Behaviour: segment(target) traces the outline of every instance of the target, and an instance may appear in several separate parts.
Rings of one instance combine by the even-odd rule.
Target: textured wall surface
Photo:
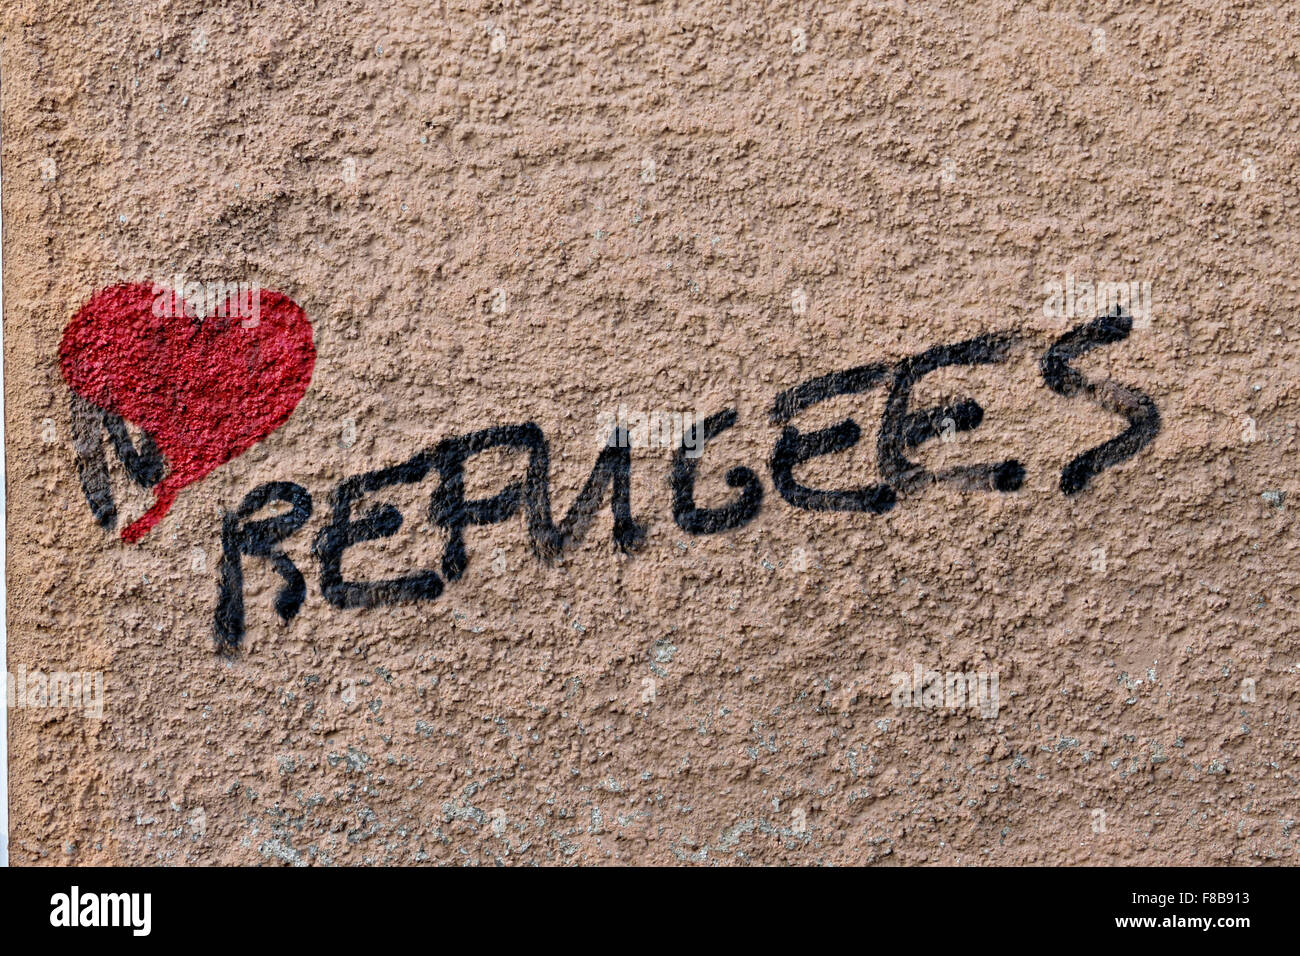
[[[510,4],[7,2],[0,17],[10,604],[11,855],[15,863],[1272,863],[1297,859],[1297,494],[1298,25],[1288,4],[973,2]],[[717,433],[696,459],[637,434],[638,412],[710,417]],[[186,282],[275,291],[258,324],[225,316]],[[563,524],[598,461],[631,510],[616,524],[609,493]],[[977,675],[981,707],[932,690],[928,673]],[[1124,283],[1128,309],[1098,323],[1097,283]],[[512,449],[457,441],[488,428],[528,425]],[[176,284],[190,304],[160,318],[149,295]],[[634,448],[602,450],[609,423],[627,420]],[[85,675],[81,695],[49,688],[54,673]],[[133,525],[174,489],[170,510]]]

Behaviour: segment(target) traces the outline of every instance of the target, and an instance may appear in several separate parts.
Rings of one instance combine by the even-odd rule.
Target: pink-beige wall
[[[0,17],[8,501],[11,860],[19,864],[110,863],[1295,863],[1297,849],[1297,339],[1297,12],[1285,4],[885,3],[401,4],[14,3]],[[259,317],[219,315],[188,282],[261,290]],[[1096,284],[1123,283],[1126,311],[1107,321]],[[105,410],[140,454],[123,462],[107,438]],[[600,499],[563,523],[599,463]],[[716,432],[696,456],[675,449],[708,419]],[[612,425],[627,425],[631,447],[604,447]],[[186,300],[172,315],[156,307],[177,284]],[[170,477],[150,475],[147,433]],[[138,526],[163,491],[175,501]]]

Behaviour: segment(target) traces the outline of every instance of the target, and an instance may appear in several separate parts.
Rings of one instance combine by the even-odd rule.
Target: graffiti
[[[742,526],[758,514],[763,496],[762,485],[757,475],[750,468],[739,466],[731,468],[726,474],[724,480],[729,487],[742,489],[740,497],[731,504],[721,508],[701,509],[696,506],[694,498],[694,481],[699,458],[684,446],[675,453],[671,481],[673,492],[673,518],[681,529],[693,535],[717,533]],[[703,446],[734,425],[737,419],[737,411],[728,409],[704,419],[703,434],[694,444]]]
[[[793,476],[793,468],[814,458],[850,450],[860,441],[861,427],[852,419],[846,419],[806,436],[790,425],[784,428],[771,460],[773,482],[781,496],[794,507],[817,511],[858,511],[881,513],[892,509],[896,502],[896,490],[887,484],[877,484],[858,489],[836,490],[813,489],[798,483]],[[814,404],[839,396],[864,392],[883,382],[890,369],[883,365],[867,365],[813,379],[778,396],[769,414],[771,423],[780,424]]]
[[[240,303],[219,304],[216,313],[201,321],[191,308],[157,309],[153,284],[122,284],[100,291],[76,315],[65,330],[59,350],[60,371],[73,394],[73,418],[81,481],[95,518],[107,529],[116,526],[116,512],[99,446],[99,430],[106,427],[133,480],[154,490],[154,506],[120,532],[124,541],[136,543],[167,513],[180,491],[255,445],[289,419],[306,390],[314,368],[315,352],[311,327],[301,307],[279,292],[258,290],[258,321],[251,325],[239,319],[244,310]],[[134,425],[147,435],[138,452],[131,444],[123,423]],[[166,463],[166,475],[158,474],[159,459]]]
[[[299,528],[310,518],[312,511],[311,496],[301,486],[288,482],[271,482],[259,486],[249,493],[236,511],[224,514],[222,530],[222,556],[219,566],[220,594],[215,618],[218,641],[225,646],[238,646],[245,629],[243,593],[243,557],[249,556],[267,559],[275,571],[285,579],[285,584],[276,596],[275,610],[286,623],[296,615],[306,596],[306,583],[302,574],[278,544]],[[288,502],[291,510],[286,514],[253,522],[246,520],[273,502]]]
[[[165,513],[177,491],[247,449],[286,420],[305,390],[314,361],[311,331],[300,308],[278,293],[261,292],[261,322],[247,329],[220,323],[207,331],[190,317],[153,317],[146,286],[120,286],[100,294],[78,314],[65,334],[59,361],[73,393],[74,441],[83,490],[95,519],[108,530],[117,520],[101,447],[105,432],[133,482],[156,489],[155,505],[121,534],[129,542],[138,541]],[[523,517],[533,553],[548,562],[581,541],[606,501],[613,519],[612,544],[629,553],[643,545],[647,528],[633,516],[631,439],[617,422],[585,482],[558,525],[552,516],[549,443],[537,423],[496,425],[444,439],[401,463],[343,479],[329,497],[329,519],[312,540],[322,597],[336,609],[365,608],[435,600],[471,566],[466,531]],[[1006,494],[1021,489],[1027,472],[1018,459],[960,465],[933,472],[906,457],[925,442],[981,427],[985,410],[972,398],[953,399],[932,408],[912,408],[913,392],[923,377],[946,367],[995,365],[1006,361],[1020,337],[1012,333],[994,333],[935,347],[893,363],[869,364],[821,375],[780,392],[769,407],[768,425],[782,427],[766,465],[772,486],[789,506],[805,511],[883,514],[930,485],[942,482],[966,490]],[[315,513],[311,492],[291,481],[260,484],[223,517],[215,630],[219,650],[237,650],[245,633],[244,562],[264,560],[283,581],[273,605],[283,622],[294,619],[307,597],[306,578],[284,547]],[[1086,379],[1071,363],[1089,351],[1125,340],[1132,330],[1132,318],[1118,310],[1080,325],[1051,342],[1039,361],[1039,373],[1051,392],[1066,399],[1085,398],[1128,422],[1124,432],[1064,463],[1058,485],[1065,495],[1078,495],[1102,472],[1132,457],[1154,440],[1161,424],[1152,399],[1131,386]],[[696,472],[711,442],[740,422],[736,409],[726,408],[685,425],[670,468],[671,510],[676,527],[695,537],[743,528],[762,511],[765,485],[756,470],[737,463],[724,472],[732,500],[703,508],[695,498]],[[405,520],[392,503],[364,505],[367,498],[386,488],[417,484],[436,476],[424,516],[446,538],[438,568],[382,580],[348,580],[342,569],[347,549],[396,535]],[[861,441],[863,427],[851,417],[808,433],[792,424],[801,413],[832,398],[883,389],[886,402],[876,435],[878,482],[854,488],[818,488],[800,482],[795,469],[817,458],[849,451]],[[517,476],[489,498],[466,498],[465,472],[476,456],[493,449],[521,453],[525,460]],[[128,341],[121,329],[142,310],[161,323],[144,344]],[[255,516],[274,504],[288,504],[288,511],[260,519]],[[138,449],[125,430],[124,420],[143,430]],[[265,400],[240,404],[250,389]]]
[[[78,459],[78,470],[82,487],[96,521],[108,531],[116,526],[117,514],[101,440],[101,431],[107,431],[117,454],[133,481],[145,488],[154,487],[162,478],[166,462],[147,432],[142,439],[140,448],[136,450],[122,417],[91,404],[75,392],[71,392],[73,443]]]
[[[903,451],[939,434],[934,423],[950,417],[961,431],[979,426],[983,419],[983,409],[971,399],[954,406],[928,410],[920,413],[908,411],[913,387],[922,377],[944,367],[995,364],[1006,360],[1014,339],[1008,335],[987,335],[954,345],[936,347],[898,364],[895,369],[878,442],[881,473],[890,485],[904,492],[912,492],[928,482],[949,481],[971,490],[990,486],[1001,492],[1018,491],[1026,474],[1020,462],[1011,459],[1000,463],[960,466],[941,473],[932,473],[907,460]]]
[[[1086,380],[1069,362],[1094,348],[1121,341],[1130,334],[1133,319],[1116,311],[1116,315],[1104,316],[1072,330],[1055,342],[1041,360],[1040,366],[1045,383],[1056,393],[1066,397],[1085,395],[1110,412],[1124,416],[1130,425],[1122,434],[1077,456],[1061,471],[1060,488],[1068,496],[1082,491],[1093,478],[1104,470],[1133,456],[1153,440],[1160,427],[1160,416],[1152,400],[1140,391],[1111,382],[1095,384]]]

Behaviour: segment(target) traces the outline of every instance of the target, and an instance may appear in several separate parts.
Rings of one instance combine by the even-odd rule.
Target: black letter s
[[[1160,428],[1160,415],[1152,400],[1141,391],[1109,381],[1098,384],[1090,382],[1068,363],[1096,347],[1121,341],[1130,335],[1133,320],[1117,307],[1114,314],[1099,317],[1068,332],[1055,341],[1039,361],[1043,380],[1051,390],[1065,397],[1084,394],[1108,411],[1124,416],[1130,425],[1123,433],[1077,456],[1062,471],[1060,488],[1067,496],[1083,491],[1091,479],[1106,469],[1131,457],[1152,441]]]

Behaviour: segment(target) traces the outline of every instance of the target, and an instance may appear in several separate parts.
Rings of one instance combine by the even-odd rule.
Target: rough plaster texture
[[[1296,424],[1298,12],[1287,4],[972,2],[513,4],[7,2],[1,15],[11,670],[103,672],[103,718],[56,706],[11,709],[12,852],[14,863],[1293,863],[1297,854]],[[180,493],[169,514],[135,546],[96,525],[80,489],[58,343],[73,314],[101,288],[183,275],[278,289],[303,307],[315,331],[316,372],[298,410],[266,440]],[[633,450],[632,507],[648,538],[632,555],[613,548],[608,502],[581,543],[550,564],[533,555],[522,518],[466,531],[471,566],[436,601],[340,610],[324,599],[313,545],[337,483],[483,427],[535,421],[550,441],[553,506],[562,516],[596,462],[596,416],[619,405],[738,415],[700,460],[696,498],[711,507],[735,498],[727,469],[753,467],[765,491],[760,514],[734,531],[692,537],[673,523],[669,449]],[[914,407],[972,396],[986,411],[980,427],[911,452],[930,469],[1015,458],[1026,468],[1019,491],[923,484],[883,514],[801,511],[777,495],[767,463],[782,429],[767,420],[776,393],[821,374],[904,357],[990,331],[1020,335],[1005,363],[940,370],[917,384]],[[1079,320],[1044,315],[1045,286],[1066,276],[1152,282],[1151,321],[1073,363],[1091,382],[1115,381],[1149,395],[1163,420],[1155,441],[1069,498],[1057,486],[1065,463],[1126,426],[1092,400],[1055,394],[1039,375],[1040,354]],[[313,496],[314,516],[284,544],[308,583],[302,611],[285,625],[272,609],[281,580],[263,559],[245,558],[247,633],[238,653],[213,651],[222,515],[266,481],[295,481]],[[345,573],[375,579],[438,567],[446,535],[427,520],[433,477],[376,494],[406,517],[395,536],[347,551]],[[796,422],[805,432],[852,416],[862,427],[858,446],[802,466],[801,481],[834,489],[879,481],[875,441],[888,390],[878,388],[808,408]],[[891,675],[915,668],[998,673],[1000,712],[893,707]],[[521,456],[487,453],[466,468],[473,493],[488,496],[520,473]],[[150,505],[110,454],[123,524]]]

